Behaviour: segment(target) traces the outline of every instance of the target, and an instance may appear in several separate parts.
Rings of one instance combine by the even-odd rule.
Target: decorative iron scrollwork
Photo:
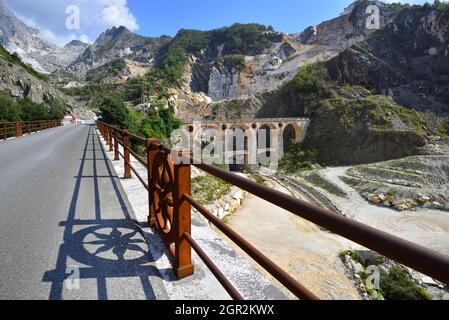
[[[161,235],[166,243],[170,243],[174,242],[173,230],[174,216],[173,192],[174,184],[174,168],[170,153],[162,151],[159,151],[155,157],[152,164],[151,179],[151,184],[153,189],[152,196],[152,204],[156,220],[157,226],[161,233]]]

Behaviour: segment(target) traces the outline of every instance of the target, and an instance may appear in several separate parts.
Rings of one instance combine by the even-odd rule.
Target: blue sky
[[[102,32],[114,26],[124,25],[136,33],[147,36],[174,35],[179,29],[184,28],[207,30],[230,25],[236,22],[247,23],[254,22],[272,26],[279,31],[293,33],[299,32],[310,26],[339,15],[354,0],[33,0],[0,0],[5,1],[18,17],[28,24],[38,29],[47,40],[54,44],[63,45],[72,40],[76,39],[93,43]],[[68,28],[66,23],[68,16],[66,9],[74,6],[78,8],[80,21],[79,28]],[[423,3],[425,0],[405,0],[401,2],[416,3]],[[389,2],[398,2],[394,0],[385,0]]]
[[[129,0],[128,5],[139,22],[141,34],[154,36],[164,34],[173,35],[181,28],[187,28],[207,30],[228,25],[237,22],[247,23],[254,22],[272,25],[276,30],[290,33],[299,32],[309,26],[334,17],[340,14],[344,8],[353,2],[352,0],[226,0],[222,1],[212,0],[152,0],[148,1],[136,0]]]

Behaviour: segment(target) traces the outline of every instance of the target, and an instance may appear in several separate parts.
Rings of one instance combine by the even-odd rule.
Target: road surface
[[[112,166],[105,156],[94,127],[89,125],[81,125],[57,128],[0,143],[0,299],[144,299],[167,298],[163,285],[143,237],[134,220],[134,215]]]

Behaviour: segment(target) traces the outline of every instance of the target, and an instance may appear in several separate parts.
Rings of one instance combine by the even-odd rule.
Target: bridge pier
[[[296,143],[301,143],[304,141],[310,120],[306,118],[273,118],[261,119],[250,119],[235,121],[231,120],[225,121],[199,121],[185,124],[185,129],[191,135],[188,139],[189,145],[183,147],[187,149],[195,145],[196,155],[197,158],[202,158],[202,154],[198,150],[203,150],[205,146],[212,144],[211,137],[214,138],[214,153],[224,154],[220,158],[222,164],[232,164],[236,161],[229,161],[241,159],[243,153],[244,163],[236,163],[251,171],[258,169],[261,163],[278,161],[284,157],[285,152],[287,135],[289,132],[293,135],[292,140]],[[239,129],[244,141],[235,141],[242,138],[236,138]],[[227,141],[227,139],[232,139],[232,141]]]

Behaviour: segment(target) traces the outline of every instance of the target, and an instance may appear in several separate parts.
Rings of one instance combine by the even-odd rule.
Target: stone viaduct
[[[258,157],[262,154],[275,154],[277,159],[281,159],[284,155],[286,149],[291,140],[298,144],[304,141],[310,121],[308,118],[254,118],[252,119],[228,120],[200,120],[184,124],[184,128],[191,136],[192,141],[200,141],[204,143],[211,143],[211,137],[219,138],[223,145],[232,145],[233,149],[224,146],[223,149],[227,157],[235,157],[240,155],[245,158],[245,164],[254,164],[258,163]],[[239,143],[236,138],[239,131],[243,134],[244,140]]]

